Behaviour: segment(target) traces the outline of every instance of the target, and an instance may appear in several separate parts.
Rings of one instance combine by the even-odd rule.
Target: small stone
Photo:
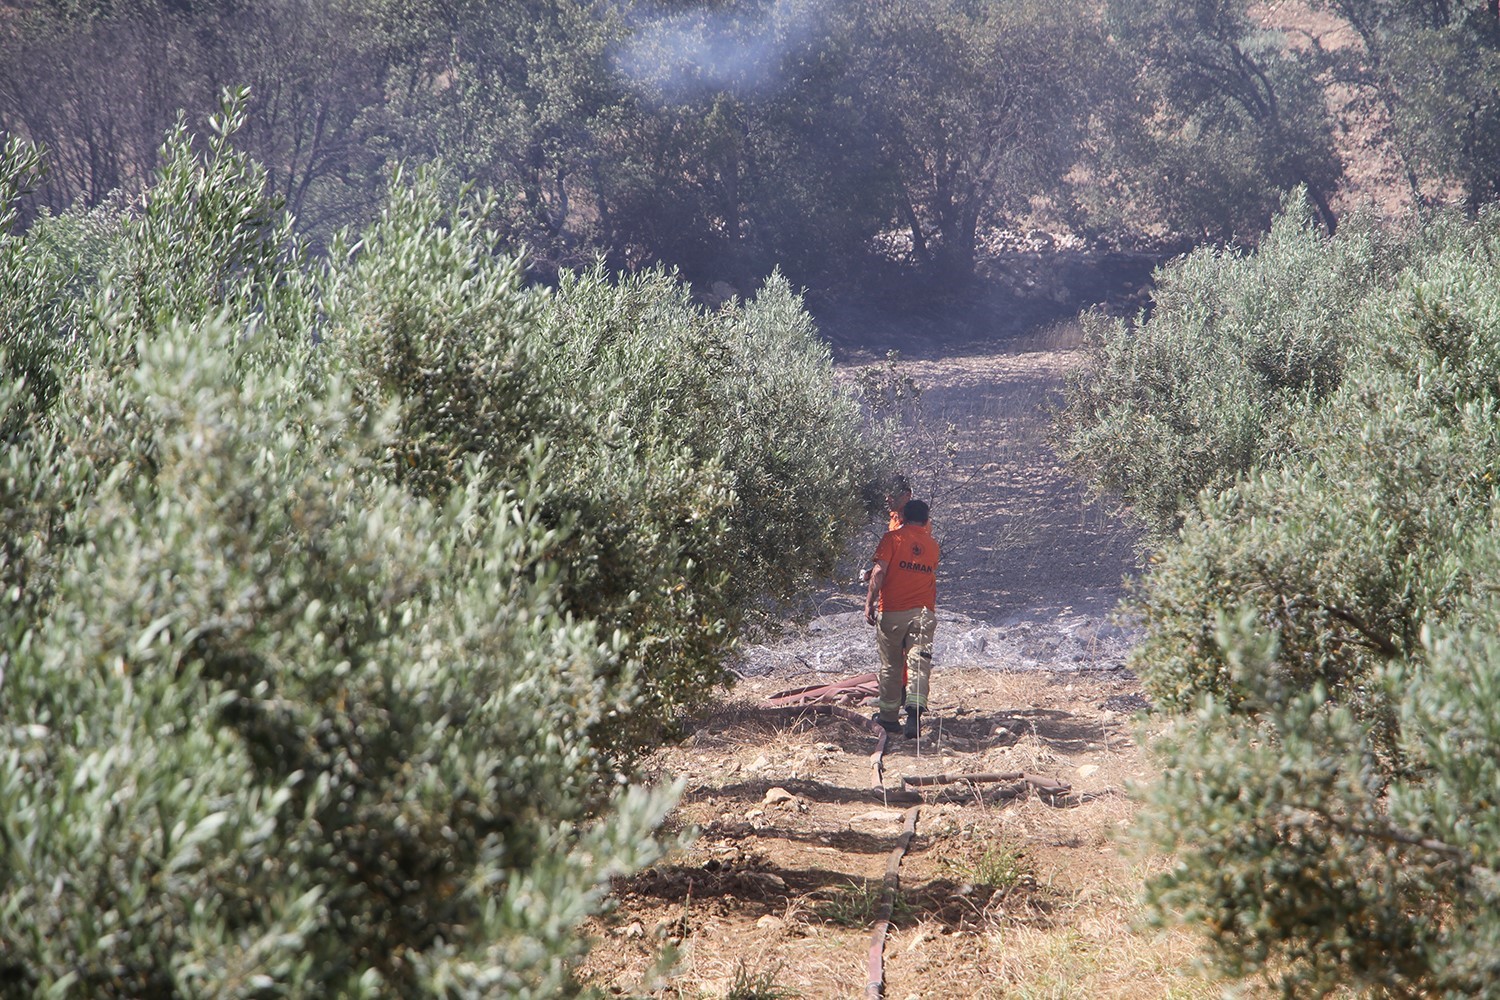
[[[797,802],[797,796],[783,788],[778,786],[768,790],[763,799],[764,804],[769,805]]]
[[[763,754],[755,759],[746,769],[752,772],[762,770],[770,765],[770,760]]]
[[[1076,772],[1082,777],[1086,778],[1091,776],[1099,771],[1099,766],[1092,764],[1081,765]]]
[[[850,823],[863,821],[887,823],[901,823],[905,815],[899,811],[889,810],[875,810],[857,815],[851,818]]]

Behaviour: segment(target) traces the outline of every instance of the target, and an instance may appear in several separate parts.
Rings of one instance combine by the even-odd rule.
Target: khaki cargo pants
[[[925,607],[907,610],[880,613],[877,619],[877,643],[880,659],[878,707],[881,719],[897,722],[902,704],[902,689],[906,687],[905,704],[926,710],[932,663],[932,648],[936,623],[935,613]]]

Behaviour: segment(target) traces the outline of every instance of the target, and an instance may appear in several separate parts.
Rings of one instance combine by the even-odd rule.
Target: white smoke
[[[704,92],[727,91],[744,95],[764,91],[780,83],[784,58],[807,39],[810,29],[807,10],[797,10],[795,0],[775,0],[759,11],[698,11],[648,16],[614,57],[615,68],[643,93],[673,102]]]

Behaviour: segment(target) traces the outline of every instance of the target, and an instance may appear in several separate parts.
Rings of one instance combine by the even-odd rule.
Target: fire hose
[[[849,707],[877,693],[878,679],[874,673],[866,673],[828,684],[810,685],[779,692],[768,698],[764,710],[771,714],[790,717],[811,714],[837,717],[873,731],[877,738],[871,757],[872,791],[885,796],[883,758],[887,743],[887,731],[872,719]],[[880,1000],[885,994],[883,954],[899,883],[899,867],[914,837],[921,805],[914,805],[905,812],[902,832],[888,858],[882,884],[881,898],[875,916],[868,956],[867,1000]],[[976,783],[1021,781],[1050,796],[1067,795],[1072,787],[1059,780],[1026,772],[986,772],[907,776],[901,777],[901,789],[908,792],[918,788],[963,782]]]
[[[921,806],[913,806],[905,813],[903,830],[895,847],[889,855],[882,885],[882,895],[875,917],[868,957],[868,975],[866,995],[869,1000],[879,1000],[884,994],[884,978],[883,951],[887,932],[890,925],[899,878],[899,867],[915,834],[915,826]]]

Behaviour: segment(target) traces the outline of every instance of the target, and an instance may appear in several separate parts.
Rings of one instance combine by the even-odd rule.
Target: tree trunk
[[[928,245],[915,212],[906,186],[903,182],[899,187],[899,209],[903,219],[911,234],[913,250],[918,259],[925,264],[930,263],[932,258]]]
[[[1318,213],[1319,218],[1330,236],[1335,234],[1338,223],[1338,217],[1331,207],[1325,194],[1304,176],[1301,180]]]

